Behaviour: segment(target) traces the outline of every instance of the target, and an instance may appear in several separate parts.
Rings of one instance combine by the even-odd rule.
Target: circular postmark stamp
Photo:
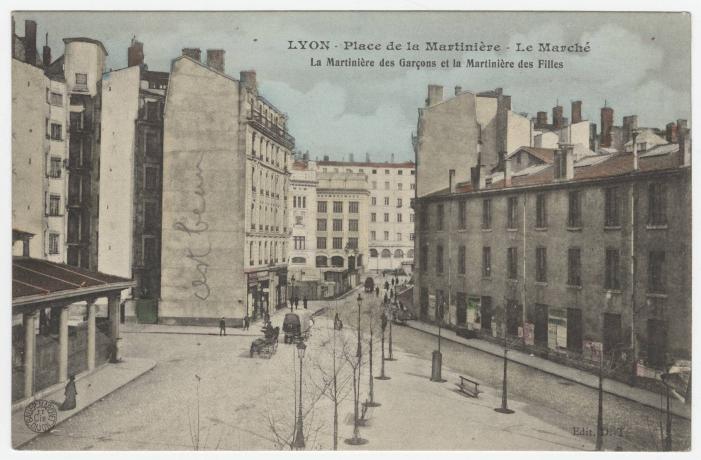
[[[31,430],[38,433],[42,433],[52,429],[56,425],[58,416],[57,407],[55,402],[46,400],[39,399],[34,401],[33,401],[25,408],[24,415],[24,420],[27,427]]]

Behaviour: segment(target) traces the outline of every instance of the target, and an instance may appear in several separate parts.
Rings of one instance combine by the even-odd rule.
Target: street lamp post
[[[663,374],[662,373],[661,378],[665,386],[666,392],[666,428],[664,441],[663,446],[663,450],[668,452],[672,450],[672,418],[670,408],[670,388],[668,380],[670,376],[669,372],[667,372]]]
[[[389,338],[388,349],[389,357],[383,359],[383,363],[384,365],[384,361],[395,361],[395,358],[393,358],[392,326],[392,316],[394,315],[390,315],[389,320]],[[383,337],[384,335],[384,328],[383,330]],[[383,347],[383,353],[384,351],[384,345]]]
[[[374,333],[373,313],[372,306],[370,312],[370,328],[369,351],[369,400],[363,404],[367,407],[377,407],[381,405],[374,400],[373,369],[373,331]]]
[[[500,407],[493,409],[497,412],[504,414],[513,414],[514,410],[508,408],[507,387],[507,354],[508,350],[507,343],[506,332],[504,335],[504,353],[503,370],[502,393],[502,403]]]
[[[293,310],[294,294],[294,290],[295,278],[294,274],[293,274],[290,281],[291,281],[291,292],[289,297],[290,303],[290,307],[291,311]]]
[[[438,349],[433,351],[432,356],[432,366],[431,381],[436,382],[446,382],[442,377],[441,372],[442,364],[441,341],[441,333],[443,318],[446,308],[445,300],[441,298],[441,309],[440,313],[438,320]]]
[[[361,326],[361,317],[362,297],[359,292],[357,299],[358,311],[357,336],[357,373],[354,371],[353,381],[354,385],[354,424],[353,437],[344,441],[350,445],[359,445],[367,443],[368,441],[360,437],[359,430],[359,399],[360,393],[359,389],[360,385],[360,369],[362,356],[361,335],[360,324]]]
[[[306,348],[304,341],[300,339],[297,345],[297,351],[299,359],[299,399],[296,431],[293,446],[296,450],[301,450],[305,448],[305,444],[303,430],[302,394],[302,368],[303,360]]]
[[[385,313],[383,313],[382,318],[382,336],[381,338],[382,352],[381,375],[376,378],[379,380],[388,380],[391,378],[385,375],[385,367],[384,363],[386,359],[384,353],[384,335],[387,324],[387,317]]]

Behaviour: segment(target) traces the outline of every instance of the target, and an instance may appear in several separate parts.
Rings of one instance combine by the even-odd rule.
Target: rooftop
[[[415,169],[415,163],[411,161],[397,163],[369,162],[356,162],[334,161],[319,161],[316,163],[320,166],[333,166],[356,167],[381,168],[402,168]]]

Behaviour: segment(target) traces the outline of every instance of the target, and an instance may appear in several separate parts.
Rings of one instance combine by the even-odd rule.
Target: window
[[[439,245],[436,249],[436,273],[443,273],[443,247]]]
[[[466,219],[467,221],[466,214],[466,201],[461,201],[460,203],[459,201],[458,212],[458,228],[461,229],[465,229],[467,224]]]
[[[325,201],[319,201],[317,204],[317,212],[322,213],[326,213],[327,211],[327,202]]]
[[[415,214],[411,213],[410,216],[410,223],[414,223],[415,221]]]
[[[294,238],[293,236],[294,249],[299,250],[304,250],[306,245],[305,244],[305,237],[303,236],[295,236]]]
[[[465,274],[466,272],[466,248],[464,245],[459,247],[458,254],[458,273],[461,274]]]
[[[372,197],[371,200],[371,205],[374,206],[376,205],[377,201],[376,197]]]
[[[605,254],[606,260],[604,288],[609,289],[616,290],[620,289],[620,281],[619,277],[620,273],[620,257],[618,249],[607,248]]]
[[[402,200],[401,198],[397,198],[397,206],[395,207],[400,208],[402,207]]]
[[[62,106],[63,104],[63,99],[62,94],[53,92],[51,92],[50,95],[50,104],[56,106]]]
[[[358,238],[356,237],[352,237],[348,238],[348,247],[351,249],[357,249],[358,247]]]
[[[327,220],[325,219],[317,219],[317,231],[326,231],[327,229]]]
[[[667,225],[666,212],[666,193],[665,184],[661,183],[650,183],[648,189],[648,225],[655,226],[662,226]]]
[[[401,241],[402,239],[402,234],[400,233],[396,233],[396,241]]]
[[[507,204],[507,229],[517,229],[518,211],[518,201],[517,197],[509,197]]]
[[[419,259],[420,268],[422,272],[426,272],[428,269],[428,260],[429,254],[428,256],[429,249],[427,245],[423,245],[421,248],[420,253],[420,261]]]
[[[384,258],[391,258],[391,251],[388,249],[383,249],[381,253],[381,257]]]
[[[389,231],[384,231],[384,240],[387,241],[389,240]]]
[[[342,231],[343,229],[343,223],[342,225],[343,220],[341,219],[333,219],[333,231]]]
[[[604,223],[605,227],[616,227],[620,226],[620,204],[619,191],[618,187],[612,187],[605,189],[605,221]]]
[[[59,216],[60,214],[60,195],[52,194],[49,197],[49,216]]]
[[[385,181],[385,190],[389,190],[390,188],[390,183],[389,181]]]
[[[400,223],[402,222],[402,215],[401,213],[397,213],[397,222]]]
[[[417,189],[416,188],[416,185],[413,183],[410,184],[410,189],[413,190]]]
[[[491,199],[484,199],[482,203],[482,229],[491,229]]]
[[[57,123],[51,123],[51,133],[50,135],[52,140],[62,140],[62,125]]]
[[[410,241],[414,241],[415,239],[415,235],[414,233],[410,233],[409,236]]]
[[[358,213],[359,211],[359,202],[355,201],[351,201],[350,203],[349,201],[349,213]]]
[[[374,230],[370,232],[370,239],[374,241],[375,239],[376,241],[376,230],[375,232]]]
[[[507,248],[507,278],[513,280],[518,279],[518,271],[517,248],[515,247]]]
[[[144,174],[145,190],[158,190],[160,186],[160,176],[158,167],[150,166],[146,166],[144,170]]]
[[[389,222],[389,213],[384,213],[384,222]]]
[[[52,178],[60,178],[61,176],[62,165],[62,161],[60,157],[51,157],[50,162],[50,167],[49,176]]]
[[[342,238],[340,237],[334,237],[332,240],[333,249],[343,249]]]
[[[151,155],[156,155],[160,153],[161,149],[160,138],[160,134],[157,132],[152,132],[150,131],[146,133],[146,154]]]
[[[156,242],[156,238],[152,237],[144,237],[143,240],[143,261],[144,265],[151,265],[158,262],[158,258],[157,247]]]
[[[666,291],[665,286],[664,271],[665,251],[650,251],[648,262],[648,292],[655,293],[663,293]]]
[[[357,232],[358,230],[358,220],[356,219],[351,219],[347,222],[349,222],[349,231],[352,231]]]
[[[546,196],[543,192],[536,195],[536,228],[547,228],[547,213]]]
[[[491,277],[491,247],[482,247],[482,276],[486,278]]]
[[[326,249],[327,238],[323,237],[317,237],[317,249]]]
[[[334,201],[333,204],[333,212],[336,213],[342,213],[343,211],[343,202],[339,201]]]
[[[144,204],[144,228],[147,230],[152,230],[156,228],[157,216],[157,204],[152,201],[145,201]]]
[[[579,248],[570,248],[568,251],[568,285],[573,286],[581,286],[581,252]]]
[[[388,197],[384,197],[384,204],[385,206],[389,206],[390,202],[390,198]]]
[[[437,230],[443,230],[444,212],[444,205],[442,204],[438,204],[437,207]]]
[[[296,225],[300,226],[303,225],[303,216],[301,215],[297,215],[299,216],[295,216],[295,225]]]
[[[148,120],[156,121],[160,119],[160,113],[159,102],[155,101],[146,101],[146,115]]]
[[[404,258],[404,252],[400,249],[396,249],[394,253],[394,258],[398,258],[399,259]]]
[[[390,173],[390,171],[386,169],[385,172],[386,175],[389,175]]]
[[[582,226],[581,219],[581,197],[579,191],[571,191],[568,195],[568,227],[573,228],[579,228]]]
[[[422,207],[420,215],[420,226],[421,230],[428,230],[429,222],[429,206],[426,204],[422,206]]]
[[[377,170],[375,169],[373,169],[372,172],[372,174],[377,174]]]
[[[554,155],[554,179],[561,179],[566,178],[567,170],[566,159],[565,155],[559,152]]]
[[[377,258],[378,256],[378,252],[377,250],[373,248],[374,249],[370,249],[369,253],[371,258]]]
[[[76,87],[85,87],[83,88],[75,88],[78,89],[87,89],[87,74],[83,73],[76,73],[75,76],[75,83]]]
[[[402,183],[398,183],[397,186],[399,191],[403,190],[403,185]]]
[[[59,234],[55,233],[49,233],[49,254],[58,254],[59,252]]]
[[[371,213],[371,222],[376,222],[376,213]]]
[[[316,267],[327,267],[328,265],[328,258],[325,256],[317,256],[316,259]]]
[[[536,247],[536,282],[547,282],[547,249],[544,247]]]

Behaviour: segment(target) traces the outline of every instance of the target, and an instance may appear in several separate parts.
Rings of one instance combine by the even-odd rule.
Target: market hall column
[[[95,368],[96,356],[96,308],[94,300],[88,300],[86,305],[87,323],[87,369],[90,371]]]
[[[59,367],[58,382],[65,382],[68,378],[68,342],[69,338],[68,333],[68,315],[69,311],[68,306],[63,306],[59,308],[60,313],[59,320]]]
[[[36,336],[35,332],[37,313],[35,312],[23,314],[23,325],[25,334],[24,345],[24,397],[28,398],[33,395],[34,379],[34,360],[36,345]]]
[[[113,349],[111,358],[111,362],[118,362],[120,358],[119,348],[120,332],[120,302],[121,298],[119,293],[108,296],[108,314],[110,319],[111,337],[113,345]]]

